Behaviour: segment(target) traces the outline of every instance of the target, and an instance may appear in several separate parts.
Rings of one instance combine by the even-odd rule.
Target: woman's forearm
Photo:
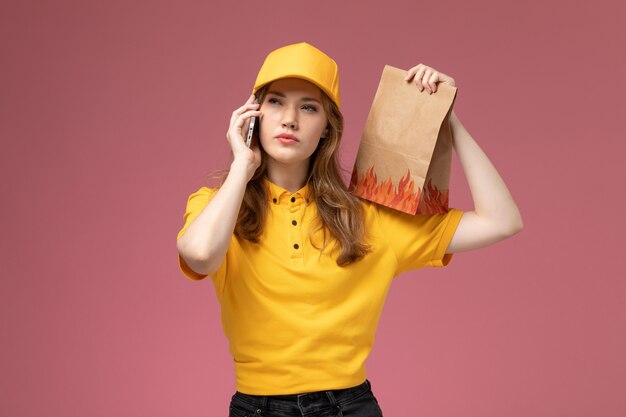
[[[233,162],[226,180],[209,203],[192,222],[177,242],[177,246],[179,253],[187,263],[191,269],[202,274],[209,274],[215,272],[219,267],[226,253],[232,237],[248,180],[245,167]]]
[[[483,219],[487,219],[500,229],[513,232],[520,230],[523,226],[519,210],[512,196],[500,175],[486,155],[464,127],[453,110],[450,116],[450,123],[452,131],[452,142],[456,153],[459,159],[469,186],[473,201],[475,213]]]

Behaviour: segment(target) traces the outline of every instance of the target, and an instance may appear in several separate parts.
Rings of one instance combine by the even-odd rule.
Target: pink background
[[[414,271],[396,279],[387,299],[367,373],[386,416],[575,417],[626,415],[626,287],[623,249],[624,106],[624,7],[621,2],[596,1],[582,7],[559,1],[493,2],[368,2],[346,1],[285,2],[111,1],[4,2],[0,14],[0,88],[2,267],[0,286],[0,416],[225,416],[235,387],[232,360],[220,325],[219,308],[211,281],[190,282],[177,270],[175,241],[188,195],[201,186],[211,169],[228,167],[230,155],[225,136],[231,112],[246,100],[261,62],[270,49],[306,40],[336,58],[342,75],[342,107],[347,122],[342,157],[345,169],[351,169],[363,125],[384,64],[407,69],[421,62],[455,78],[459,91],[454,109],[503,176],[522,212],[525,231],[495,246],[457,255],[448,268]],[[455,155],[450,205],[466,210],[473,209],[468,188]]]

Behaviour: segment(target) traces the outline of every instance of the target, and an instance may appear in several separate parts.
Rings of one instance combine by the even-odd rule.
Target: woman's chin
[[[305,157],[302,155],[296,154],[290,150],[282,151],[275,151],[267,154],[267,156],[273,163],[285,166],[292,166],[304,163],[308,161],[309,157]]]

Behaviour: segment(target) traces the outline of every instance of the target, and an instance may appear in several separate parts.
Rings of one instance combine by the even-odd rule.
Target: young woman
[[[355,197],[343,183],[337,158],[344,123],[340,110],[338,66],[329,56],[305,42],[277,49],[268,55],[259,73],[252,94],[245,104],[232,113],[227,136],[234,157],[227,175],[218,188],[203,187],[189,196],[183,226],[176,239],[181,271],[193,281],[211,277],[222,309],[222,322],[235,363],[237,390],[230,403],[230,416],[264,416],[277,417],[313,415],[359,417],[382,415],[363,366],[371,350],[376,328],[392,278],[403,272],[427,266],[442,267],[449,263],[453,253],[488,246],[522,230],[521,215],[500,175],[452,111],[450,118],[454,145],[470,187],[475,209],[465,212],[452,208],[445,214],[411,216]],[[438,82],[455,85],[452,78],[420,63],[407,72],[405,81],[415,83],[415,94],[436,94]],[[258,117],[258,129],[249,148],[243,138],[252,117]]]

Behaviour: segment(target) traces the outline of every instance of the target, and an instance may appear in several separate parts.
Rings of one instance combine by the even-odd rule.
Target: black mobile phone
[[[257,117],[252,117],[250,121],[250,122],[247,135],[246,144],[247,147],[250,147],[254,129],[256,124],[256,121]],[[254,103],[254,104],[258,104],[258,98],[255,98]]]

